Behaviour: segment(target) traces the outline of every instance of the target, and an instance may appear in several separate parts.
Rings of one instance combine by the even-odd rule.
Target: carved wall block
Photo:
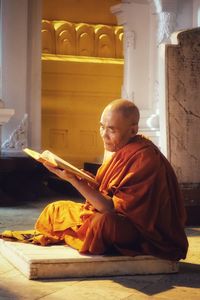
[[[95,55],[94,48],[94,26],[87,24],[77,24],[76,27],[77,51],[77,55],[84,56],[93,56]]]
[[[100,57],[115,57],[115,40],[114,31],[112,27],[104,25],[97,25],[95,29],[95,56]]]
[[[61,21],[63,22],[54,22],[55,33],[56,39],[56,54],[75,55],[76,53],[76,35],[75,28],[74,24],[66,21]]]
[[[42,20],[42,29],[41,33],[42,39],[42,53],[51,53],[49,54],[55,53],[56,42],[55,41],[55,31],[52,22],[46,20]]]

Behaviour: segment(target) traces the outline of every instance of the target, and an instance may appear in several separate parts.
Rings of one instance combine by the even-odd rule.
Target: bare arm
[[[86,199],[100,212],[103,212],[110,211],[114,210],[114,205],[112,199],[113,198],[105,197],[98,190],[89,185],[88,184],[85,180],[80,180],[78,177],[71,173],[65,170],[62,170],[58,168],[49,166],[48,164],[44,163],[44,166],[50,171],[55,174],[62,179],[67,181],[71,183],[79,192]]]

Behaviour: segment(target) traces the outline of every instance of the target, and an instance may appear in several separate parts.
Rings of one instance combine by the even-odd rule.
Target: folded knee
[[[115,214],[110,212],[105,212],[107,213],[96,213],[92,221],[91,227],[92,227],[94,231],[97,231],[101,233],[101,237],[102,236],[105,238],[109,238],[114,235],[115,235],[116,219]]]
[[[106,224],[113,223],[115,218],[115,214],[111,212],[106,212],[104,213],[95,213],[95,216],[93,218],[93,225],[98,224]]]

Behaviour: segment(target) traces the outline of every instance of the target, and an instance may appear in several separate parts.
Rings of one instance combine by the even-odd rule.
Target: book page
[[[91,182],[96,183],[95,179],[91,176],[88,175],[88,174],[81,170],[75,167],[75,166],[64,160],[50,151],[49,150],[45,150],[40,156],[48,161],[50,161],[59,167],[59,168],[67,170],[75,174],[76,175],[80,176],[82,178],[86,179]]]
[[[56,162],[53,160],[49,160],[51,159],[47,160],[47,159],[42,157],[40,153],[31,149],[27,148],[26,148],[22,150],[24,151],[24,152],[36,160],[42,163],[46,161],[48,161],[48,163],[49,163],[53,166],[57,166]]]

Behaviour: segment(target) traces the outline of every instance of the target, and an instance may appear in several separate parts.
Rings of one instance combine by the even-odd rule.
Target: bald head
[[[117,99],[108,104],[105,108],[101,116],[100,125],[100,133],[103,140],[105,149],[112,152],[117,151],[123,147],[127,144],[134,138],[138,131],[139,111],[137,107],[131,101],[122,99]]]
[[[129,124],[133,124],[138,125],[140,116],[139,111],[139,110],[136,105],[132,102],[128,100],[124,99],[117,99],[108,104],[105,108],[104,111],[110,111],[118,113],[121,113],[124,118],[125,119],[131,123]]]

